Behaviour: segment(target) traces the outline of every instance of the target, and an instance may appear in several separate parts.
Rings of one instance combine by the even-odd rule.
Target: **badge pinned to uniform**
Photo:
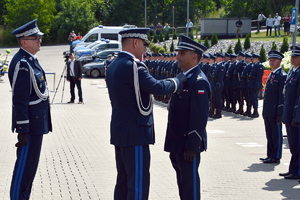
[[[206,92],[203,90],[198,90],[198,94],[204,94]]]
[[[44,77],[43,76],[39,79],[42,81],[44,81]]]

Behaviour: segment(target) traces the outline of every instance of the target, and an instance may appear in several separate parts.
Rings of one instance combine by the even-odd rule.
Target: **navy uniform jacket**
[[[237,62],[235,66],[234,72],[233,73],[233,77],[232,86],[235,88],[241,88],[241,74],[244,68],[245,68],[247,64],[244,60],[240,60],[242,61]]]
[[[45,134],[52,130],[50,111],[48,90],[44,71],[38,63],[31,55],[21,48],[15,55],[11,61],[8,74],[10,83],[12,88],[12,101],[13,105],[12,112],[12,131],[16,131],[18,133]]]
[[[110,130],[111,128],[111,144],[118,146],[132,146],[154,144],[155,140],[154,133],[154,123],[152,109],[150,114],[145,116],[140,113],[137,102],[134,84],[133,62],[134,58],[126,52],[120,52],[117,59],[111,64],[107,71],[106,81],[112,108],[111,123]],[[142,103],[146,108],[149,104],[151,98],[150,94],[164,95],[177,91],[176,83],[178,86],[180,82],[177,78],[164,80],[156,80],[148,73],[147,68],[143,63],[136,61],[138,68],[138,74],[140,93],[140,98],[138,95],[138,99],[141,99]]]
[[[251,62],[247,64],[242,66],[241,79],[241,83],[240,81],[241,85],[240,84],[241,88],[248,88],[248,80],[247,80],[251,69],[253,64],[253,62],[252,64]]]
[[[282,116],[283,111],[284,99],[283,90],[285,82],[287,75],[285,71],[280,67],[275,73],[272,72],[269,77],[266,84],[265,88],[264,99],[263,108],[263,112],[262,114],[264,118],[268,117],[275,118],[278,116]]]
[[[228,68],[225,74],[225,78],[224,85],[225,83],[227,87],[231,87],[233,86],[232,81],[233,83],[233,75],[237,61],[234,62],[229,64]]]
[[[207,76],[208,70],[210,66],[208,62],[204,64],[203,64],[201,69],[206,76]]]
[[[209,99],[211,92],[210,85],[204,73],[200,69],[199,67],[194,67],[186,76],[188,80],[184,87],[182,92],[173,93],[169,105],[169,110],[167,130],[164,149],[165,151],[173,153],[183,153],[184,149],[196,152],[201,152],[207,149],[207,139],[206,126],[208,117],[209,103]]]
[[[262,84],[262,78],[264,70],[264,69],[263,65],[259,62],[258,62],[254,64],[250,70],[248,78],[248,88],[259,89],[261,88]]]
[[[298,67],[295,72],[291,71],[288,75],[286,82],[285,89],[285,99],[283,112],[282,121],[284,123],[291,123],[294,118],[294,122],[296,122],[300,123],[300,100],[299,102],[300,94],[300,67]]]
[[[218,91],[223,89],[224,85],[224,78],[225,70],[224,66],[221,61],[220,63],[217,63],[213,69],[212,73],[211,74],[211,78],[210,76],[211,82],[210,80],[212,91]]]

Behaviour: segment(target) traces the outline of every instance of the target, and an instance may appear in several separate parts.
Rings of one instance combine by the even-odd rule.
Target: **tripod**
[[[55,91],[55,92],[51,103],[52,105],[54,100],[59,87],[62,79],[64,76],[63,88],[62,92],[61,103],[62,103],[64,93],[65,83],[66,78],[65,76],[65,72],[67,68],[67,65],[68,59],[67,57],[65,61],[66,63],[62,72],[60,79],[56,88]]]

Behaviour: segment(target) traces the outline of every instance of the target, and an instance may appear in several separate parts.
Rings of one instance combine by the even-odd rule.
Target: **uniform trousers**
[[[214,91],[214,96],[215,108],[218,109],[222,109],[222,88],[216,91]]]
[[[230,103],[234,106],[236,105],[235,90],[233,87],[229,87],[228,91],[229,95],[229,99]]]
[[[264,117],[264,121],[266,134],[267,142],[267,157],[269,157],[277,159],[281,159],[282,155],[282,145],[283,141],[282,134],[282,124],[277,124],[276,121],[277,118],[271,117]]]
[[[80,101],[82,102],[83,100],[82,95],[81,80],[76,79],[74,76],[71,76],[69,82],[70,80],[70,89],[71,97],[71,101],[74,101],[75,99],[75,93],[74,88],[75,90],[75,84],[78,90],[78,94],[79,100]]]
[[[43,137],[43,134],[38,135],[28,135],[28,142],[23,146],[17,148],[17,159],[15,163],[12,180],[11,184],[10,193],[11,200],[29,200],[30,196],[32,185],[38,166]]]
[[[236,88],[235,91],[235,98],[241,107],[242,104],[243,105],[242,90],[241,88]]]
[[[147,200],[149,195],[150,177],[149,169],[150,167],[150,154],[149,145],[142,145],[138,146],[134,146],[126,147],[115,146],[115,154],[117,173],[117,178],[114,193],[114,200]]]
[[[176,172],[177,182],[178,187],[179,191],[179,195],[181,200],[200,200],[201,196],[200,195],[200,178],[199,174],[198,169],[200,162],[200,153],[197,153],[195,159],[191,162],[184,160],[183,154],[174,153],[170,153],[169,157],[171,161],[172,165]]]
[[[251,88],[250,90],[249,88],[249,93],[250,97],[249,97],[251,104],[255,110],[256,109],[258,108],[258,97],[259,89]]]
[[[296,174],[300,175],[300,135],[300,128],[298,127],[291,126],[291,124],[290,123],[286,123],[286,129],[288,140],[290,150],[291,154],[291,158],[289,168],[289,173],[294,174]]]
[[[247,88],[242,88],[242,92],[244,100],[245,100],[247,105],[248,105],[249,102],[250,104],[249,97],[249,89]]]

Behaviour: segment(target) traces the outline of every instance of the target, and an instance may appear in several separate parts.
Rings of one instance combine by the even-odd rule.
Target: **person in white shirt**
[[[258,16],[257,21],[257,32],[259,33],[260,32],[260,28],[263,20],[266,19],[266,18],[263,13],[262,11]]]
[[[186,26],[188,29],[189,34],[190,33],[193,26],[193,24],[189,18],[188,24],[187,22]]]
[[[276,13],[276,14],[273,20],[274,20],[274,26],[275,36],[281,37],[280,36],[280,29],[281,15],[280,17],[278,13]]]
[[[273,20],[272,15],[269,15],[269,18],[267,18],[266,23],[267,29],[266,36],[268,36],[268,32],[270,31],[270,37],[272,34],[272,29],[274,21]]]

